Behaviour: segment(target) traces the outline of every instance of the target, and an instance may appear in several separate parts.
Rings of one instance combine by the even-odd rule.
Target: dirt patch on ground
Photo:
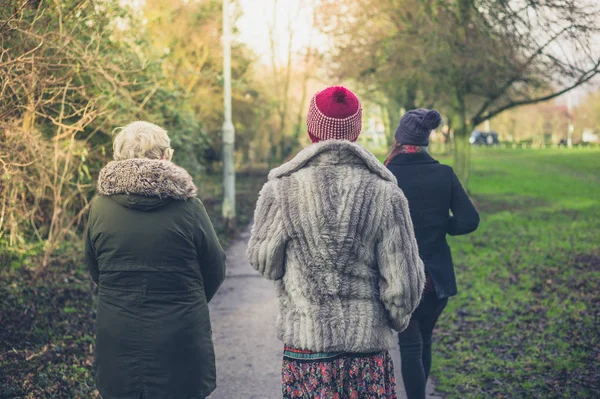
[[[546,287],[535,286],[533,290],[535,295],[544,298],[558,297],[566,303],[578,303],[586,305],[576,308],[561,321],[565,327],[564,332],[565,340],[569,345],[568,351],[584,353],[585,368],[574,370],[563,369],[556,375],[554,370],[552,383],[560,390],[571,385],[578,385],[596,391],[600,390],[600,343],[598,339],[598,332],[600,328],[600,298],[597,293],[598,285],[598,280],[590,278],[581,278],[580,274],[587,274],[600,271],[600,253],[574,254],[569,262],[561,267],[573,270],[571,273],[566,273],[558,267],[550,267],[540,277],[540,284]]]
[[[501,196],[497,195],[473,195],[472,200],[475,206],[480,212],[490,214],[506,211],[513,212],[519,212],[530,211],[536,208],[543,207],[549,205],[549,202],[543,200],[535,197],[515,195],[505,195]]]

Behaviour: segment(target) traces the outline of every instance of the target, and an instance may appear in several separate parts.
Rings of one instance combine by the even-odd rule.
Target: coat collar
[[[197,196],[197,189],[187,171],[169,161],[136,158],[110,162],[101,170],[98,181],[98,193],[105,196],[122,195],[135,195],[149,197],[168,198],[178,200],[186,200]]]
[[[384,179],[395,183],[396,179],[392,173],[372,154],[363,147],[355,143],[344,140],[327,140],[309,146],[301,151],[290,161],[272,170],[269,174],[270,180],[289,175],[303,168],[310,162],[310,164],[328,165],[361,164],[365,166],[373,173]]]
[[[389,165],[415,164],[435,164],[440,163],[432,157],[429,153],[425,152],[419,152],[417,153],[401,153],[397,155],[390,161]]]

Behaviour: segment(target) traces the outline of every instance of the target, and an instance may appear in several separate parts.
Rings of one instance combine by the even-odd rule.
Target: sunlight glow
[[[274,29],[276,62],[281,63],[287,58],[290,29],[292,30],[292,51],[293,55],[299,55],[309,46],[321,49],[326,48],[327,38],[317,30],[313,28],[313,21],[314,3],[309,0],[239,0],[240,10],[241,15],[236,25],[239,32],[237,37],[239,41],[246,44],[255,51],[263,62],[271,63],[270,29]]]

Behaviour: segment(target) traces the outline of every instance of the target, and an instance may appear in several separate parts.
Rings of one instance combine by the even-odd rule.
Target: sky
[[[312,17],[314,9],[313,5],[316,0],[236,0],[230,0],[232,15],[239,15],[236,25],[238,32],[236,40],[246,44],[257,53],[263,62],[271,64],[271,51],[269,39],[269,27],[273,25],[276,35],[276,54],[279,62],[286,60],[289,34],[288,22],[291,21],[291,27],[294,33],[292,43],[293,53],[299,54],[310,45],[319,49],[326,47],[327,37],[312,28]],[[146,0],[119,0],[121,5],[139,9],[144,7]],[[182,0],[186,3],[199,0]],[[238,4],[241,9],[235,9]]]
[[[240,42],[245,43],[255,51],[265,63],[270,63],[271,51],[269,41],[269,26],[273,24],[276,35],[276,55],[279,62],[283,62],[287,58],[288,34],[288,24],[291,19],[291,24],[294,34],[292,41],[293,53],[298,54],[312,42],[313,47],[323,48],[327,42],[326,37],[317,31],[312,29],[312,20],[313,8],[311,0],[238,0],[241,7],[241,16],[236,25],[239,31],[237,38]]]

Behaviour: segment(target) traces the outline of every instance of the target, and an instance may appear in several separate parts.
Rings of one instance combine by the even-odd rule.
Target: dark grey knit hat
[[[438,111],[420,108],[406,112],[402,117],[395,133],[395,139],[397,143],[405,145],[427,146],[429,143],[430,132],[440,126],[441,120],[441,116]]]

